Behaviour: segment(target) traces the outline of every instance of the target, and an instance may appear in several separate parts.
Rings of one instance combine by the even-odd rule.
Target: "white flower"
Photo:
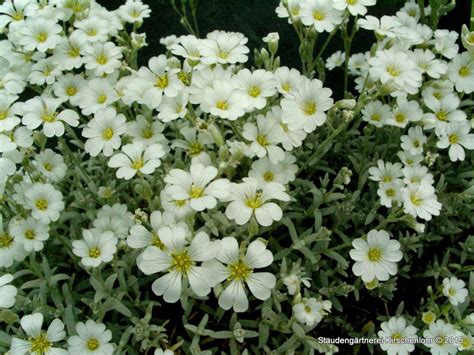
[[[101,110],[106,108],[113,103],[119,99],[116,93],[112,84],[108,78],[97,78],[88,81],[86,86],[80,91],[79,107],[80,107],[83,114],[86,115],[94,114]]]
[[[143,146],[141,143],[131,143],[133,144],[128,144],[122,147],[122,153],[118,153],[112,156],[108,162],[108,166],[118,169],[116,173],[117,177],[129,180],[139,172],[146,175],[151,174],[161,165],[160,158],[166,155],[160,143],[154,144],[148,147]]]
[[[121,62],[122,54],[120,48],[111,42],[101,43],[96,42],[88,46],[84,49],[84,55],[83,60],[85,64],[85,68],[89,70],[94,70],[95,75],[100,76],[107,74],[111,74],[121,66]]]
[[[414,344],[410,343],[409,339],[413,339],[417,338],[417,329],[413,326],[408,326],[404,317],[391,317],[388,321],[380,324],[381,330],[380,329],[377,334],[381,339],[390,339],[390,341],[385,341],[380,345],[381,349],[385,351],[390,355],[406,355],[412,352],[415,348]]]
[[[449,278],[443,278],[443,294],[448,297],[451,304],[456,306],[457,305],[463,303],[466,299],[468,295],[468,291],[465,287],[465,282],[455,277]]]
[[[422,73],[426,73],[432,78],[439,79],[441,75],[446,74],[448,67],[445,61],[436,59],[436,57],[431,50],[427,49],[416,49],[412,52],[409,52],[411,59],[415,61],[418,67]]]
[[[434,184],[434,179],[432,174],[428,172],[428,168],[424,166],[418,164],[414,164],[410,166],[406,166],[402,169],[403,177],[403,182],[408,185],[415,185],[424,182],[431,185]]]
[[[276,81],[276,85],[278,92],[286,96],[294,93],[304,79],[303,78],[298,70],[293,68],[291,70],[287,67],[278,67],[274,73],[274,77]]]
[[[173,97],[163,97],[160,104],[157,109],[159,112],[158,117],[161,121],[165,122],[169,122],[175,120],[179,118],[184,118],[188,111],[187,107],[188,101],[188,93],[185,91],[181,91],[179,94]]]
[[[17,294],[17,290],[15,286],[8,284],[15,278],[10,274],[3,274],[0,278],[0,308],[10,308],[14,306],[15,302],[15,298]]]
[[[423,113],[418,102],[414,100],[410,101],[407,100],[406,96],[397,96],[397,105],[393,110],[390,118],[387,123],[397,127],[404,128],[411,122],[415,122],[421,120],[423,117]]]
[[[33,2],[25,1],[20,1],[7,1],[3,2],[0,6],[0,29],[9,26],[10,30],[15,30],[19,28],[24,24],[26,16],[27,17],[33,16],[38,9],[38,4]]]
[[[283,3],[283,1],[281,1],[275,11],[280,18],[288,18],[288,23],[292,23],[291,19],[292,18],[296,21],[300,19],[301,9],[301,4],[302,4],[301,0],[288,0],[287,3],[288,9],[290,10],[291,16],[290,18],[290,14],[289,14],[287,9]]]
[[[472,350],[474,346],[474,339],[472,335],[470,334],[465,334],[457,330],[456,335],[458,338],[463,340],[458,343],[458,349],[459,351]]]
[[[190,205],[190,201],[185,199],[183,200],[177,200],[172,197],[168,187],[164,186],[166,187],[160,192],[160,201],[162,206],[165,211],[168,211],[175,215],[178,220],[182,220],[183,219],[194,211]]]
[[[239,254],[239,247],[236,239],[232,237],[225,237],[219,241],[219,246],[216,259],[202,264],[212,276],[213,286],[226,280],[228,281],[223,292],[220,294],[218,302],[220,307],[226,310],[232,308],[236,312],[245,312],[248,308],[248,300],[244,286],[246,284],[253,295],[260,300],[267,300],[271,295],[271,290],[275,285],[276,279],[273,274],[266,272],[254,272],[255,269],[266,267],[270,265],[273,261],[273,256],[270,250],[266,250],[266,246],[261,240],[256,240],[249,244],[245,255]]]
[[[322,87],[322,82],[317,79],[312,80],[305,80],[298,88],[292,97],[286,97],[281,100],[281,105],[283,112],[282,121],[287,124],[289,129],[292,130],[303,128],[308,133],[314,131],[316,127],[324,124],[326,120],[326,116],[325,111],[329,110],[333,105],[332,92],[330,89]]]
[[[85,143],[84,148],[91,156],[97,156],[101,151],[106,157],[111,156],[116,149],[120,148],[121,144],[121,140],[120,136],[126,132],[126,117],[122,114],[117,114],[115,108],[110,107],[96,113],[93,119],[88,122],[87,127],[84,128],[82,132],[82,136],[88,138]]]
[[[179,43],[173,44],[171,47],[171,52],[175,55],[180,56],[187,59],[191,65],[195,65],[200,62],[201,56],[200,49],[202,48],[200,39],[193,35],[179,36]]]
[[[367,104],[362,110],[362,119],[367,122],[368,122],[376,127],[381,127],[388,122],[391,115],[391,110],[390,106],[379,101],[372,101]]]
[[[465,123],[457,124],[449,124],[446,130],[446,134],[442,135],[437,143],[437,147],[443,149],[449,148],[449,154],[450,160],[454,162],[458,160],[463,161],[465,158],[465,153],[463,148],[470,150],[474,150],[474,134],[469,134],[471,128],[469,123]]]
[[[83,39],[79,36],[71,36],[68,38],[62,38],[62,41],[55,47],[53,56],[52,57],[53,62],[55,63],[58,69],[63,70],[70,70],[79,68],[83,65],[84,61],[81,55],[84,53],[84,49],[87,43],[85,39]]]
[[[385,182],[390,182],[402,176],[402,171],[401,173],[402,165],[399,163],[395,163],[385,162],[380,159],[377,162],[377,167],[371,167],[368,172],[369,172],[369,179],[376,181],[382,182],[387,183]]]
[[[287,124],[283,123],[283,112],[280,106],[273,106],[271,111],[267,113],[267,120],[273,120],[277,126],[279,131],[279,138],[283,147],[287,151],[292,151],[296,147],[300,147],[303,141],[307,135],[303,128],[296,129],[290,130]]]
[[[46,59],[41,59],[36,63],[32,65],[30,74],[28,75],[28,79],[30,84],[40,86],[46,84],[50,85],[54,83],[55,79],[62,74],[60,70],[58,70],[56,66],[53,62],[52,58],[48,58]]]
[[[46,149],[36,155],[34,163],[35,166],[42,174],[44,176],[51,181],[54,182],[60,181],[65,176],[67,169],[63,156],[54,152],[50,149]]]
[[[246,107],[245,105],[245,101],[242,97],[242,93],[236,90],[235,82],[231,81],[216,80],[211,87],[207,88],[204,91],[200,107],[204,112],[209,113],[215,116],[233,121],[244,115]]]
[[[157,231],[164,246],[163,250],[153,246],[147,247],[137,260],[137,264],[141,271],[147,275],[165,271],[168,272],[153,282],[152,287],[153,292],[159,296],[163,296],[165,301],[169,303],[174,303],[178,301],[182,292],[182,279],[187,278],[191,288],[198,296],[202,297],[208,295],[211,290],[211,285],[216,275],[211,275],[201,266],[197,266],[195,263],[213,259],[216,253],[216,247],[214,243],[209,240],[209,236],[205,233],[201,232],[195,235],[190,244],[186,239],[186,230],[179,226],[173,226],[169,227],[162,227]]]
[[[438,136],[446,134],[448,125],[451,123],[458,123],[462,124],[466,122],[466,113],[458,109],[461,100],[454,94],[449,94],[439,100],[432,96],[426,97],[424,100],[425,105],[433,112],[425,113],[423,120],[424,128],[429,129],[435,128],[435,132]]]
[[[247,69],[241,69],[234,79],[237,87],[242,94],[241,99],[246,107],[247,111],[251,111],[255,109],[260,109],[264,108],[267,102],[266,98],[274,95],[276,91],[276,84],[273,73],[261,69],[251,72]]]
[[[146,18],[150,17],[151,12],[150,7],[146,4],[144,4],[140,1],[131,0],[127,0],[127,2],[119,7],[117,11],[118,15],[125,21],[129,23],[141,23]]]
[[[164,180],[168,185],[167,190],[171,197],[176,200],[189,200],[190,207],[196,211],[202,211],[205,209],[211,209],[215,207],[217,203],[217,199],[221,200],[229,197],[230,182],[226,179],[219,179],[212,181],[217,175],[218,171],[215,167],[211,166],[206,167],[201,164],[193,164],[190,168],[190,173],[180,169],[172,169],[165,178]]]
[[[380,203],[384,206],[388,208],[392,207],[393,201],[401,201],[401,190],[404,185],[400,179],[395,179],[389,182],[380,182],[379,187],[376,194],[380,197]]]
[[[83,89],[86,84],[85,79],[81,75],[77,75],[70,73],[57,77],[55,82],[52,87],[53,87],[54,95],[63,101],[68,101],[74,106],[79,106],[79,102],[80,98],[79,92]]]
[[[382,84],[393,85],[395,90],[392,94],[392,96],[398,95],[401,93],[415,94],[422,83],[422,77],[421,72],[418,68],[416,63],[403,51],[392,48],[388,50],[380,50],[376,52],[375,56],[369,59],[370,69],[369,68],[370,77],[374,80],[380,80]]]
[[[126,129],[126,134],[132,138],[134,142],[141,143],[147,147],[153,144],[158,143],[162,144],[163,147],[165,147],[167,143],[167,139],[162,133],[164,129],[164,125],[158,121],[154,120],[155,121],[148,120],[142,115],[137,115],[134,121],[128,122]]]
[[[24,207],[31,210],[31,216],[44,224],[48,224],[52,221],[56,221],[59,219],[60,213],[64,208],[63,196],[61,192],[55,189],[51,184],[36,183],[31,186],[26,195],[26,203]]]
[[[26,24],[19,29],[21,34],[18,38],[20,44],[28,51],[32,51],[37,50],[41,52],[45,52],[49,49],[54,49],[61,40],[60,32],[62,31],[62,27],[53,21],[49,19],[38,17],[34,18],[31,18],[24,22]]]
[[[15,239],[22,244],[24,249],[28,252],[36,251],[40,251],[44,248],[44,243],[49,237],[49,226],[40,222],[32,217],[29,217],[25,220],[21,220],[19,221],[11,227],[11,232],[15,235]]]
[[[203,58],[203,62],[207,64],[214,64],[218,63],[223,64],[228,64],[245,63],[248,59],[249,48],[245,44],[249,41],[243,34],[234,32],[228,32],[215,30],[207,35],[207,38],[202,41],[201,53]]]
[[[81,258],[82,264],[87,267],[98,267],[100,264],[110,262],[113,258],[114,255],[117,250],[117,239],[112,232],[108,231],[104,232],[94,229],[89,229],[91,230],[84,229],[82,233],[84,239],[80,240],[76,240],[72,242],[73,249],[73,253]]]
[[[364,282],[369,282],[374,280],[375,278],[380,281],[387,281],[389,277],[397,274],[397,262],[401,260],[403,255],[400,249],[400,243],[395,240],[391,240],[388,233],[383,230],[371,230],[367,235],[367,240],[360,238],[353,240],[352,244],[354,248],[350,250],[350,255],[352,259],[356,261],[353,266],[352,270],[356,276],[361,276]]]
[[[436,52],[449,59],[452,59],[457,54],[460,46],[456,43],[459,36],[458,32],[446,30],[436,30],[434,33],[434,40],[431,41],[434,42],[434,48]]]
[[[408,131],[408,135],[403,135],[401,138],[401,148],[404,150],[409,151],[410,154],[415,155],[419,154],[423,152],[423,146],[427,141],[427,137],[423,133],[423,129],[419,126],[411,127]]]
[[[427,183],[422,181],[420,184],[412,184],[402,189],[402,195],[404,206],[404,211],[412,216],[421,218],[427,220],[431,220],[432,215],[438,216],[442,206],[437,200],[434,187]]]
[[[268,182],[276,182],[285,185],[290,181],[292,181],[295,179],[298,168],[294,163],[296,163],[296,157],[286,152],[285,158],[281,163],[274,164],[266,157],[265,157],[253,162],[251,170],[249,172],[249,177],[254,177],[258,179],[261,184]]]
[[[318,324],[326,314],[330,311],[331,307],[331,302],[326,300],[324,301],[319,301],[314,298],[304,299],[300,302],[293,305],[292,309],[295,317],[300,323],[310,326],[314,326]]]
[[[12,266],[15,261],[21,261],[25,258],[26,254],[22,244],[19,240],[19,237],[13,233],[12,231],[14,224],[11,220],[9,224],[7,230],[5,230],[2,224],[1,217],[0,218],[0,267],[4,267],[8,268]]]
[[[21,320],[21,326],[28,337],[28,341],[14,337],[12,338],[11,343],[10,353],[16,355],[31,354],[54,355],[68,355],[67,351],[62,349],[53,347],[53,342],[58,342],[65,338],[66,334],[64,330],[64,323],[59,319],[54,319],[50,324],[46,332],[42,330],[43,320],[43,315],[40,313],[34,313],[30,315],[23,316]]]
[[[238,225],[242,225],[248,222],[254,214],[257,221],[261,226],[270,226],[273,221],[279,221],[283,214],[281,209],[275,202],[268,202],[273,199],[284,201],[289,201],[290,197],[285,191],[285,187],[279,183],[273,182],[269,182],[261,186],[256,178],[245,178],[243,182],[239,184],[233,183],[231,185],[229,200],[231,201],[226,209],[226,215],[228,219],[234,220]]]
[[[456,336],[454,327],[450,324],[443,321],[444,320],[439,319],[429,325],[429,329],[426,329],[423,333],[423,338],[434,339],[434,341],[425,344],[429,349],[432,354],[440,355],[455,354],[457,353],[457,346],[456,342],[446,341],[447,337],[452,337]]]
[[[71,37],[76,37],[80,40],[90,42],[105,42],[108,38],[109,28],[110,24],[106,20],[101,18],[97,16],[92,15],[82,20],[73,22],[76,29],[71,35]]]
[[[108,355],[112,355],[114,351],[114,347],[110,342],[112,338],[112,332],[106,329],[105,325],[101,323],[97,323],[90,319],[85,322],[87,323],[78,322],[75,327],[78,335],[71,336],[68,340],[68,349],[70,354],[85,354]]]
[[[97,218],[93,222],[93,227],[101,233],[108,231],[112,232],[114,236],[120,239],[123,239],[127,237],[129,230],[133,223],[132,220],[132,213],[128,212],[126,205],[117,203],[112,206],[108,205],[104,205],[97,213]]]
[[[48,97],[37,97],[26,101],[23,107],[24,115],[22,119],[22,123],[32,130],[37,129],[41,124],[43,127],[43,132],[46,137],[61,136],[64,134],[64,122],[74,127],[78,126],[79,122],[79,116],[75,111],[68,109],[62,110],[58,112],[59,107],[62,103],[60,99],[56,99]]]
[[[0,132],[9,131],[16,127],[21,121],[17,116],[21,114],[21,103],[15,103],[17,96],[12,95],[8,95],[0,94]]]
[[[245,123],[242,134],[244,138],[252,142],[250,146],[249,156],[253,157],[255,155],[260,158],[267,156],[273,164],[276,164],[284,159],[285,155],[283,149],[277,146],[280,142],[280,126],[273,121],[262,115],[257,116],[257,125],[250,123]]]
[[[262,41],[269,44],[278,43],[278,42],[280,39],[279,33],[277,32],[270,32],[272,33],[268,33],[262,40],[264,40]]]
[[[301,21],[304,25],[309,26],[313,26],[317,32],[330,32],[338,25],[343,21],[342,12],[336,9],[335,8],[331,0],[308,0],[303,2],[301,6]]]
[[[474,61],[468,52],[465,52],[456,56],[455,56],[450,64],[448,64],[448,70],[447,74],[450,81],[454,84],[457,91],[459,92],[463,92],[468,94],[474,92]]]
[[[405,166],[414,166],[420,164],[423,160],[423,155],[421,154],[413,155],[408,152],[404,151],[400,151],[396,154]]]
[[[325,67],[329,70],[333,70],[337,67],[341,66],[345,61],[345,53],[341,51],[337,51],[327,58]]]
[[[364,15],[368,12],[366,6],[372,6],[376,4],[376,0],[334,0],[334,8],[338,9],[339,10],[344,10],[347,8],[351,15],[355,16],[360,15]]]

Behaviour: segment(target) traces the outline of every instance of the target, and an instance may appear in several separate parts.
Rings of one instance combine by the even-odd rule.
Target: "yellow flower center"
[[[440,100],[442,98],[442,94],[439,92],[434,92],[433,95],[436,99]]]
[[[282,83],[282,88],[285,92],[289,92],[291,89],[291,87],[289,83],[284,83],[283,85]]]
[[[354,5],[359,1],[357,0],[347,0],[347,4],[350,5]]]
[[[317,10],[315,11],[313,11],[313,18],[318,21],[320,21],[324,20],[326,16],[325,13]]]
[[[381,120],[381,115],[379,114],[374,114],[371,116],[371,120],[374,121],[376,121],[377,122]]]
[[[262,206],[261,193],[259,192],[252,198],[248,198],[245,202],[246,206],[250,207],[248,208],[256,209]]]
[[[274,174],[271,172],[270,171],[266,172],[263,176],[264,180],[268,182],[270,182],[274,180]]]
[[[151,127],[146,127],[142,132],[142,133],[143,138],[149,139],[150,138],[153,136],[153,131]]]
[[[48,123],[52,122],[56,120],[57,113],[56,112],[52,113],[47,111],[44,111],[41,116],[41,118],[44,122],[48,122]]]
[[[39,43],[45,43],[48,38],[48,34],[44,32],[41,32],[37,34],[36,39]]]
[[[419,198],[417,194],[411,194],[410,197],[411,202],[416,206],[420,206],[422,204],[423,200]]]
[[[3,233],[5,234],[0,234],[0,248],[4,248],[8,247],[12,244],[13,240],[13,238],[7,233]]]
[[[144,165],[144,161],[141,157],[133,161],[132,166],[133,169],[137,170],[141,169]]]
[[[248,94],[252,97],[258,97],[260,95],[261,91],[259,87],[255,86],[251,86],[248,91]]]
[[[395,116],[395,121],[399,123],[402,123],[406,121],[406,116],[402,113],[396,113]]]
[[[396,77],[400,74],[400,72],[397,68],[396,69],[394,65],[389,65],[386,70],[387,70],[387,71],[391,76]]]
[[[104,104],[106,102],[107,98],[108,97],[104,94],[102,94],[98,96],[97,101],[100,104]]]
[[[438,345],[444,345],[446,342],[446,337],[444,336],[439,335],[435,337],[435,343]]]
[[[229,107],[229,105],[227,101],[225,100],[218,100],[216,104],[216,108],[217,108],[221,110],[227,110]]]
[[[300,13],[300,8],[299,6],[295,6],[291,8],[290,7],[290,12],[293,17],[298,16]]]
[[[202,197],[204,190],[204,189],[198,186],[195,186],[193,185],[190,190],[189,193],[190,197],[193,198],[198,198]]]
[[[86,33],[87,35],[92,37],[97,35],[97,30],[95,28],[91,28],[87,30]]]
[[[103,139],[108,140],[109,140],[113,137],[114,133],[113,129],[109,127],[105,128],[102,134]]]
[[[465,77],[470,75],[470,71],[469,67],[464,66],[459,69],[459,74],[461,77]]]
[[[199,142],[195,142],[195,143],[190,144],[190,149],[189,147],[188,154],[191,156],[196,156],[200,154],[203,150],[203,148]]]
[[[95,338],[90,338],[87,342],[87,346],[88,350],[93,351],[98,349],[100,344],[98,340]]]
[[[100,257],[101,253],[99,249],[96,247],[94,247],[89,249],[89,256],[92,258],[96,258]]]
[[[268,140],[267,140],[266,136],[262,135],[258,135],[256,139],[259,144],[263,146],[268,146],[269,144]]]
[[[8,111],[6,110],[0,110],[0,121],[3,120],[5,120],[8,116]]]
[[[306,305],[304,307],[304,311],[307,313],[311,313],[311,307],[310,307]]]
[[[426,324],[431,324],[436,318],[435,314],[431,312],[427,312],[422,315],[422,321]]]
[[[397,333],[392,334],[391,338],[394,340],[398,340],[402,338],[402,335],[401,334],[397,332]]]
[[[178,207],[182,207],[186,204],[186,200],[173,200],[173,203]]]
[[[151,244],[162,250],[163,250],[166,248],[164,244],[159,237],[159,236],[154,230],[152,233],[152,239]]]
[[[157,77],[155,83],[155,87],[157,87],[161,89],[165,89],[169,84],[169,80],[167,75],[165,73],[165,75]]]
[[[101,65],[105,65],[108,61],[108,57],[105,54],[101,53],[103,54],[99,54],[96,58],[96,62]]]
[[[15,21],[20,21],[24,19],[24,15],[22,11],[18,10],[19,11],[15,11],[11,16]]]
[[[436,113],[436,116],[438,120],[443,121],[447,121],[448,117],[447,113],[443,110],[440,110],[440,111]]]
[[[280,123],[280,125],[284,132],[288,132],[289,130],[288,125],[284,124],[285,123]]]
[[[228,279],[230,280],[245,281],[248,277],[253,271],[254,270],[250,268],[241,260],[239,260],[239,261],[233,264],[229,265],[229,275]]]
[[[456,293],[456,289],[452,288],[449,288],[448,291],[448,293],[450,296],[454,296]]]
[[[43,211],[47,209],[48,207],[48,201],[44,199],[38,199],[35,203],[36,208],[41,211]]]
[[[178,73],[178,77],[183,84],[187,86],[191,85],[190,84],[189,75],[183,71],[181,71]]]
[[[396,191],[392,188],[390,188],[386,190],[386,195],[389,197],[394,197],[396,195]]]
[[[134,18],[138,18],[140,16],[140,12],[136,9],[135,8],[130,12],[130,16]]]
[[[218,57],[225,60],[226,59],[230,56],[230,53],[227,51],[220,50],[218,54]]]
[[[46,353],[49,348],[51,347],[52,343],[47,339],[45,334],[41,333],[40,335],[35,338],[29,338],[28,340],[30,341],[31,345],[29,352],[33,354],[41,354],[39,355]]]
[[[186,274],[193,265],[193,262],[188,254],[189,253],[185,250],[182,251],[173,253],[172,255],[171,268],[183,274]]]
[[[303,113],[307,116],[311,116],[315,114],[317,110],[316,103],[314,102],[305,102],[303,106]]]
[[[76,57],[80,56],[80,50],[78,48],[74,47],[71,46],[69,49],[68,53],[67,53],[69,57],[74,58],[78,58]]]
[[[31,240],[35,239],[35,234],[34,230],[28,229],[30,230],[26,230],[24,234],[26,239]]]
[[[50,75],[52,71],[52,69],[48,67],[46,67],[43,71],[43,75],[46,77]]]
[[[45,170],[50,172],[51,170],[52,172],[53,166],[49,163],[47,162],[43,164],[43,166]]]
[[[467,38],[467,42],[471,44],[474,44],[474,32],[470,34]]]
[[[67,87],[65,91],[68,96],[72,96],[76,95],[77,91],[77,88],[73,86],[68,86],[70,87]]]
[[[377,262],[381,259],[382,253],[381,255],[381,250],[378,248],[369,248],[368,253],[368,257],[371,262]]]
[[[458,143],[459,139],[458,135],[454,134],[450,134],[452,135],[449,135],[448,139],[451,144],[456,144]]]

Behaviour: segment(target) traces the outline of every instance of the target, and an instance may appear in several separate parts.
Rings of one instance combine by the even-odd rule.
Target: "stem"
[[[474,0],[471,0],[471,7],[470,24],[470,31],[474,31]]]
[[[246,141],[246,140],[242,135],[240,132],[234,124],[233,122],[229,121],[228,122],[233,131],[236,135],[241,141]]]

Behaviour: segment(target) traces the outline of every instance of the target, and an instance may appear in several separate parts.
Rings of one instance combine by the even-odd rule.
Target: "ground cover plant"
[[[141,25],[158,20],[147,2],[128,0],[111,10],[103,0],[5,0],[0,6],[0,350],[7,354],[311,354],[316,353],[471,354],[474,348],[473,267],[474,138],[472,113],[474,85],[474,25],[459,23],[459,31],[443,29],[439,23],[455,6],[455,0],[408,1],[393,12],[372,16],[376,0],[286,0],[269,9],[298,39],[298,66],[281,66],[285,46],[277,32],[268,33],[256,47],[250,47],[245,33],[217,30],[199,34],[198,1],[170,2],[188,35],[156,36],[162,44],[147,61],[140,56],[150,39]],[[354,42],[362,32],[370,41],[367,51],[356,52]],[[340,89],[331,89],[328,78],[339,72]],[[334,50],[333,43],[340,38],[342,50]]]

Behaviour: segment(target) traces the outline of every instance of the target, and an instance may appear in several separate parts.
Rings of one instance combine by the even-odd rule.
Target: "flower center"
[[[20,21],[24,19],[24,15],[22,11],[18,10],[14,12],[11,16],[15,21]]]
[[[386,190],[386,195],[389,197],[394,197],[396,193],[394,189],[392,188],[390,188]]]
[[[307,313],[311,313],[311,307],[306,305],[304,307],[304,311]]]
[[[305,102],[303,106],[303,113],[307,116],[311,116],[316,113],[317,108],[315,102]]]
[[[198,198],[202,197],[204,190],[204,189],[198,186],[196,186],[192,185],[190,190],[189,193],[190,197],[193,198]]]
[[[245,202],[246,206],[250,207],[248,208],[256,209],[262,206],[261,193],[259,192],[252,198],[248,198]]]
[[[190,144],[190,149],[189,147],[188,154],[191,156],[195,156],[199,155],[202,151],[203,150],[201,144],[197,142]]]
[[[0,121],[3,120],[5,120],[8,116],[8,111],[6,110],[0,110]]]
[[[87,342],[87,346],[88,350],[93,351],[99,348],[100,343],[99,342],[96,338],[90,338]]]
[[[443,110],[440,110],[440,111],[436,113],[436,116],[438,120],[443,121],[447,121],[448,117],[447,113]]]
[[[26,239],[31,240],[35,239],[35,234],[34,230],[33,230],[30,229],[25,231],[24,235]]]
[[[220,50],[218,54],[218,57],[222,59],[227,59],[230,55],[230,53],[228,51]]]
[[[89,249],[89,256],[92,258],[96,258],[100,257],[101,253],[99,249],[96,247],[94,247]]]
[[[178,207],[182,207],[186,204],[186,200],[173,200],[173,203]]]
[[[218,100],[216,104],[216,108],[217,108],[221,110],[227,110],[229,107],[229,105],[227,101],[225,100]]]
[[[263,176],[264,180],[268,182],[270,182],[274,180],[274,174],[271,172],[270,171],[266,172]]]
[[[69,57],[74,58],[76,58],[80,56],[80,50],[78,48],[74,47],[71,46],[69,49],[68,53],[67,53]]]
[[[248,94],[252,97],[258,97],[260,95],[261,91],[259,87],[255,86],[251,86],[248,91]]]
[[[280,125],[284,132],[288,132],[289,130],[288,125],[284,124],[285,123],[280,123]]]
[[[423,201],[416,195],[418,194],[411,194],[410,197],[411,202],[416,206],[420,206],[421,205]]]
[[[153,135],[153,131],[151,127],[148,127],[144,129],[142,133],[143,138],[148,139],[152,137]]]
[[[369,248],[368,253],[368,257],[371,262],[378,262],[381,258],[381,253],[380,249],[376,248]]]
[[[395,121],[399,123],[401,123],[405,122],[406,118],[404,114],[402,113],[396,113],[395,116]]]
[[[87,35],[92,37],[97,35],[97,30],[95,28],[91,28],[87,30],[86,33]]]
[[[43,211],[47,209],[48,207],[48,201],[44,199],[38,199],[35,204],[36,208],[41,211]]]
[[[389,65],[386,70],[387,70],[387,71],[391,76],[396,77],[400,74],[400,72],[397,68],[396,69],[394,65]]]
[[[109,127],[105,129],[104,130],[102,134],[103,139],[108,140],[109,140],[113,137],[114,133],[113,129]]]
[[[376,121],[377,122],[381,120],[381,115],[379,114],[374,114],[371,116],[371,120],[374,121]]]
[[[401,334],[397,332],[397,333],[392,334],[391,338],[395,340],[401,339],[402,337],[402,335]]]
[[[163,89],[169,86],[169,80],[167,75],[165,74],[165,75],[156,77],[155,86],[156,87]]]
[[[450,144],[454,144],[458,143],[459,137],[458,139],[458,135],[454,134],[450,134],[452,135],[449,135],[448,139],[450,143]]]
[[[325,17],[325,13],[317,10],[313,11],[313,18],[318,21],[320,21],[324,20],[326,16]]]
[[[142,159],[141,157],[133,161],[132,166],[133,169],[137,170],[141,169],[144,165],[143,157]]]
[[[3,234],[0,234],[0,248],[4,248],[8,247],[12,244],[13,240],[13,238],[7,233]]]
[[[231,280],[245,281],[252,272],[253,270],[246,265],[242,260],[239,260],[239,261],[233,264],[229,265],[229,275],[228,279]]]
[[[448,293],[450,296],[454,296],[456,293],[456,289],[452,288],[449,288]]]
[[[41,354],[42,354],[46,353],[49,348],[50,348],[52,344],[46,337],[43,333],[41,334],[35,338],[28,338],[31,343],[30,353]]]
[[[106,102],[107,98],[108,97],[104,94],[102,94],[98,96],[97,101],[100,104],[104,104]]]
[[[46,32],[41,32],[37,34],[36,38],[39,43],[45,43],[48,38],[48,36]]]
[[[162,250],[166,249],[164,244],[159,237],[159,236],[154,230],[152,233],[152,239],[151,244]]]
[[[104,54],[103,53],[99,54],[96,58],[96,62],[101,65],[105,65],[108,61],[108,57]]]
[[[41,118],[44,122],[48,122],[48,123],[52,122],[56,120],[57,113],[56,112],[52,113],[47,111],[44,111],[41,117]]]
[[[259,144],[263,146],[265,146],[269,145],[269,143],[265,135],[258,135],[256,139]]]
[[[193,262],[188,254],[189,253],[185,250],[178,252],[172,254],[172,257],[171,268],[174,269],[183,274],[186,274],[189,270],[193,264]]]
[[[73,86],[69,86],[65,91],[68,96],[72,96],[76,95],[77,91],[77,88]]]
[[[465,66],[464,66],[459,69],[459,75],[462,77],[466,77],[470,75],[470,71],[469,67]]]
[[[282,88],[285,92],[289,92],[291,88],[290,84],[288,83],[284,83],[283,85],[282,83]]]

